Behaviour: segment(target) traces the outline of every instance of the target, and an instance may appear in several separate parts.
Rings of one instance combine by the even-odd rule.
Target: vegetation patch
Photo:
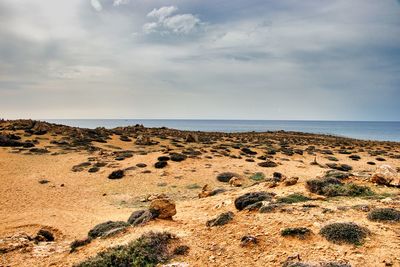
[[[325,226],[320,230],[320,234],[324,237],[329,241],[333,243],[340,244],[346,243],[348,244],[361,245],[365,237],[369,234],[369,230],[354,223],[333,223]]]
[[[188,189],[192,189],[190,190],[197,189],[203,188],[201,186],[195,183],[196,184],[190,184],[185,187]]]
[[[294,193],[284,197],[279,197],[277,200],[277,202],[282,203],[286,203],[291,204],[295,203],[304,202],[311,200],[311,199],[299,193]]]
[[[250,177],[251,180],[257,181],[261,181],[265,179],[265,174],[261,172],[257,172],[255,173],[251,176]]]
[[[353,183],[343,184],[339,179],[333,178],[324,178],[322,179],[314,179],[306,181],[306,189],[313,193],[330,197],[341,196],[349,196],[354,197],[367,196],[371,196],[375,194],[369,187],[365,186],[358,185]]]
[[[293,237],[297,237],[301,239],[304,239],[312,233],[310,229],[303,227],[296,227],[294,228],[286,228],[281,231],[281,235],[285,237],[289,236]]]
[[[400,222],[400,211],[392,208],[379,208],[381,209],[376,209],[372,211],[368,214],[368,219],[372,221],[392,222]]]
[[[237,174],[232,172],[224,172],[217,175],[217,180],[221,182],[225,182],[228,183],[231,178],[236,177],[241,177]]]
[[[164,263],[174,257],[174,253],[172,248],[173,242],[177,238],[173,235],[167,232],[157,233],[151,232],[141,236],[140,238],[126,245],[110,248],[83,262],[79,263],[76,267],[100,267],[113,266],[136,267],[148,267],[157,266],[157,264]]]

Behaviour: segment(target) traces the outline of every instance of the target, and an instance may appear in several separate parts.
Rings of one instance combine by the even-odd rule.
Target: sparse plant
[[[299,193],[294,193],[284,197],[279,197],[277,200],[277,202],[282,203],[287,203],[289,204],[301,202],[305,202],[311,200],[311,199]]]
[[[165,262],[172,258],[174,254],[171,250],[172,241],[177,238],[175,236],[167,232],[157,233],[151,232],[141,236],[140,238],[128,244],[111,248],[99,253],[95,256],[86,260],[86,261],[80,263],[75,267],[123,266],[130,267],[152,267]]]
[[[369,234],[369,230],[354,223],[348,223],[335,223],[329,224],[325,226],[320,230],[320,234],[324,237],[329,241],[333,243],[340,244],[344,243],[357,245],[361,245],[363,242],[365,237]]]
[[[257,181],[261,181],[265,179],[265,174],[261,172],[257,172],[255,173],[251,176],[250,177],[251,180]]]
[[[372,211],[368,214],[368,219],[372,221],[376,221],[393,222],[400,222],[400,211],[392,208],[379,208],[381,209],[376,209]]]
[[[281,235],[285,237],[288,236],[297,237],[303,239],[310,235],[312,233],[310,229],[303,227],[297,227],[293,228],[286,228],[281,231]]]

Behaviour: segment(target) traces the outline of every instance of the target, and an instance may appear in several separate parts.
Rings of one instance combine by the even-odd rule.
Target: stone
[[[261,201],[269,200],[272,198],[272,194],[271,193],[263,192],[252,192],[239,196],[239,197],[235,199],[235,205],[236,209],[241,210],[242,210],[248,206]]]
[[[143,224],[157,217],[158,214],[152,212],[148,210],[137,210],[139,211],[134,211],[131,215],[128,220],[128,223],[134,226],[142,225]]]
[[[176,211],[176,207],[175,202],[167,198],[157,198],[159,199],[154,199],[151,203],[149,208],[152,213],[156,213],[158,214],[158,218],[163,219],[172,219],[173,216],[177,213]]]
[[[285,180],[284,183],[285,186],[290,186],[294,185],[298,182],[299,178],[297,177],[292,177],[290,178]]]
[[[186,138],[186,142],[195,142],[195,143],[199,142],[199,138],[197,134],[191,133],[189,133]]]
[[[234,177],[230,179],[229,182],[230,185],[235,187],[239,187],[242,186],[243,183],[241,179],[237,177]]]
[[[377,168],[375,172],[372,175],[370,179],[371,182],[374,183],[382,185],[395,186],[400,186],[400,177],[396,170],[392,167],[389,165],[381,165],[381,166]]]
[[[122,179],[124,176],[124,171],[122,170],[115,170],[117,171],[113,171],[108,177],[110,179]]]
[[[221,226],[226,224],[232,220],[233,220],[234,215],[233,212],[229,211],[221,214],[217,217],[214,219],[210,219],[212,220],[207,221],[206,225],[209,227],[217,226]]]
[[[263,167],[276,167],[278,166],[277,163],[274,162],[270,160],[266,161],[258,163],[258,166]]]
[[[168,165],[167,161],[159,161],[155,163],[154,167],[158,169],[160,169],[166,167]]]

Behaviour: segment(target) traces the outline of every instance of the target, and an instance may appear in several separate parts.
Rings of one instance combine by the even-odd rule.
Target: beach
[[[356,266],[400,266],[400,221],[371,220],[370,213],[377,209],[400,209],[400,142],[367,141],[329,135],[279,131],[230,133],[174,130],[166,127],[146,128],[139,124],[125,127],[88,129],[28,120],[0,121],[0,214],[0,266],[73,266],[108,248],[125,244],[148,232],[168,231],[176,236],[190,250],[182,255],[175,255],[170,261],[186,266],[283,266],[295,261],[323,266],[324,262],[334,262]],[[127,221],[133,212],[148,209],[156,199],[166,199],[175,205],[176,213],[166,218],[156,217],[137,225],[130,225],[104,237],[94,238],[71,253],[71,242],[85,238],[94,226],[109,221]],[[357,245],[329,240],[320,232],[326,225],[338,222],[354,223],[368,230],[362,241]],[[237,199],[245,193],[264,192],[269,193],[252,208],[238,208]],[[329,190],[314,190],[309,180],[333,178],[335,186]],[[283,236],[283,229],[301,227],[309,230],[308,236]],[[234,215],[226,224],[213,227],[209,221],[227,212]],[[377,170],[386,165],[396,172],[389,178],[376,176]],[[55,240],[34,239],[40,229],[51,231]],[[287,201],[286,196],[301,195],[303,200]],[[247,235],[258,240],[248,244],[244,240]],[[357,190],[349,191],[347,185],[356,186]]]

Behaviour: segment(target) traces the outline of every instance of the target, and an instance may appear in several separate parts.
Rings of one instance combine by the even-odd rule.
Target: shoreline
[[[344,262],[354,266],[382,266],[384,260],[400,265],[398,255],[398,223],[379,223],[368,220],[368,213],[379,208],[400,209],[400,180],[386,180],[387,184],[379,184],[371,179],[381,167],[388,164],[397,176],[400,169],[400,142],[367,141],[324,135],[282,131],[258,133],[233,133],[186,131],[164,128],[146,128],[139,124],[127,127],[87,129],[30,120],[10,121],[0,121],[0,205],[1,209],[0,230],[0,266],[73,266],[111,247],[126,244],[151,231],[155,232],[166,231],[178,237],[180,243],[191,248],[187,254],[175,256],[173,261],[196,266],[243,266],[243,262],[264,266],[282,266],[293,255],[300,255],[303,262],[316,264],[322,262]],[[139,225],[129,225],[106,236],[88,241],[71,253],[71,245],[76,240],[84,240],[95,226],[110,221],[125,225],[135,212],[146,211],[157,200],[166,198],[173,202],[177,213],[168,219],[160,218],[150,219]],[[371,233],[361,246],[331,243],[320,234],[322,227],[335,222],[353,222],[367,228]],[[266,212],[257,205],[250,210],[239,210],[235,204],[238,198],[246,194],[264,192],[268,199],[259,203]],[[281,231],[289,227],[305,227],[312,233],[305,238],[283,237]],[[336,183],[329,191],[310,191],[308,184],[312,181],[332,181]],[[229,211],[234,218],[225,225],[214,227],[207,222]],[[257,238],[257,244],[241,245],[242,238],[249,235]],[[56,240],[48,241],[38,234],[39,230],[50,231]]]

